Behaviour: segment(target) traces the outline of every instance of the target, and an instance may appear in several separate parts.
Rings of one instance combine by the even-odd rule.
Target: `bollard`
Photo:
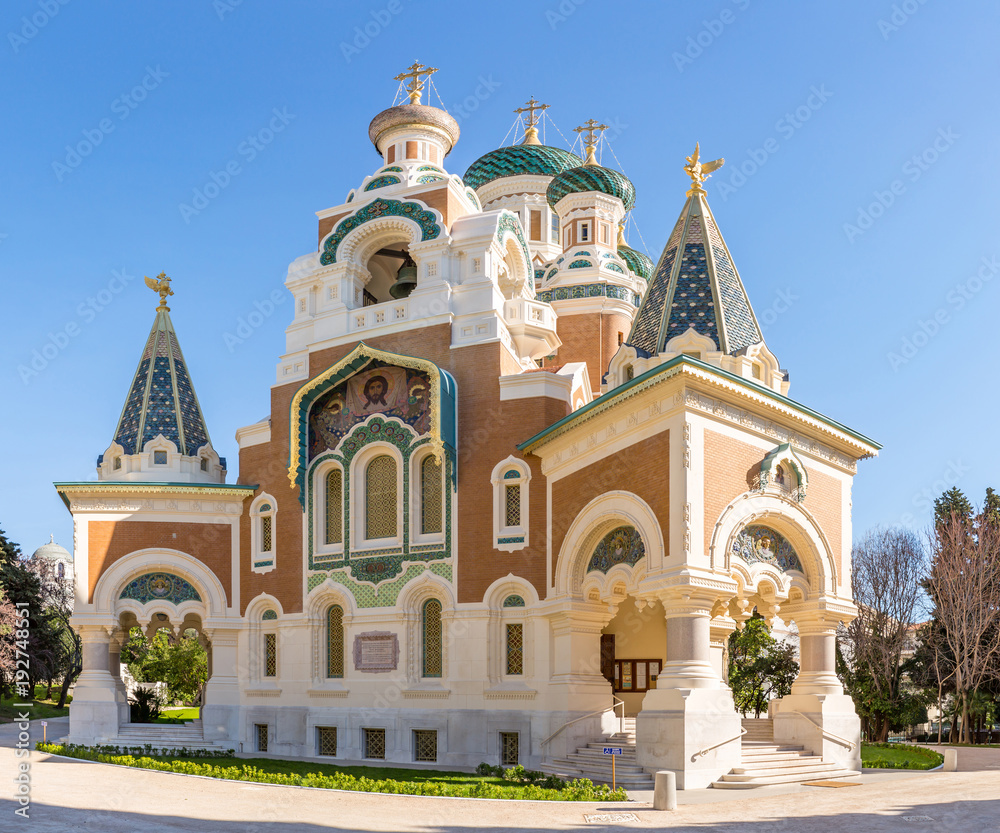
[[[952,772],[957,771],[958,761],[958,750],[954,748],[946,748],[944,754],[943,772],[944,771]]]
[[[673,770],[656,771],[654,785],[654,795],[653,806],[655,810],[675,810],[677,805],[676,790],[676,774]]]

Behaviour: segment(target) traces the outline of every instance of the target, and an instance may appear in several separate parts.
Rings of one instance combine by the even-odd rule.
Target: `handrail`
[[[614,705],[598,711],[593,712],[565,723],[549,736],[541,741],[539,745],[545,745],[568,726],[591,717],[603,714],[609,711],[613,711],[621,705],[622,709],[620,716],[620,731],[624,732],[624,701],[613,696]]]
[[[745,728],[741,728],[741,733],[736,736],[720,742],[701,750],[693,755],[691,759],[693,761],[699,757],[703,757],[709,752],[719,747],[737,740],[741,740],[743,736],[747,734],[748,730]]]
[[[844,738],[839,737],[818,724],[805,714],[796,710],[792,710],[791,713],[796,714],[804,718],[808,721],[815,727],[821,731],[824,736],[847,747],[849,751],[853,751],[857,744]]]

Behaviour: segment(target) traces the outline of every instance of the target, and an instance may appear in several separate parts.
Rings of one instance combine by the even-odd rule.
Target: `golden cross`
[[[539,119],[535,114],[536,109],[540,114],[550,106],[546,104],[541,104],[532,97],[525,105],[514,110],[517,115],[527,113],[524,119],[525,129],[525,137],[521,144],[539,144],[537,137],[538,131],[536,125]]]
[[[438,71],[438,69],[422,65],[416,60],[411,66],[407,68],[408,71],[395,76],[393,80],[402,81],[410,81],[406,88],[409,95],[409,104],[420,104],[420,100],[424,85],[424,81],[421,80],[421,76],[429,76]]]
[[[597,142],[593,134],[602,132],[609,127],[604,124],[599,124],[593,119],[589,119],[584,125],[574,128],[574,131],[581,134],[585,133],[588,135],[582,138],[586,151],[585,165],[598,165],[595,156],[595,150]]]

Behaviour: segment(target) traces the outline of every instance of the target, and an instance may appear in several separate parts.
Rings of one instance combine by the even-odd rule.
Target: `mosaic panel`
[[[640,299],[638,294],[625,287],[609,284],[581,284],[579,285],[558,287],[548,290],[543,290],[536,293],[536,300],[547,303],[576,298],[604,296],[615,298],[631,303],[635,306],[639,306]]]
[[[481,209],[481,205],[478,199],[473,191],[467,189],[466,195],[470,201],[477,210]]]
[[[624,270],[621,267],[614,263],[603,263],[604,268],[617,273],[624,274]]]
[[[521,247],[526,261],[530,263],[531,259],[529,249],[523,235],[520,223],[516,215],[508,211],[504,210],[499,219],[496,232],[496,239],[502,246],[504,234],[508,232],[514,235]]]
[[[440,235],[441,229],[433,212],[422,208],[419,204],[390,199],[379,198],[360,208],[354,214],[340,222],[334,231],[324,243],[320,261],[322,265],[328,265],[336,262],[337,248],[349,232],[371,220],[387,216],[399,216],[415,221],[421,229],[421,242],[433,239]]]
[[[121,592],[119,598],[133,600],[143,604],[155,600],[169,601],[177,605],[187,601],[202,601],[198,591],[186,580],[173,574],[161,572],[152,572],[139,576],[128,583]]]
[[[587,572],[595,570],[606,573],[613,567],[619,564],[635,565],[645,554],[644,542],[640,534],[633,526],[621,526],[612,530],[601,539],[594,551],[587,568]]]
[[[400,178],[392,175],[385,175],[374,178],[364,187],[364,191],[369,191],[374,190],[391,185],[400,183]]]
[[[418,166],[417,170],[418,172],[429,171],[435,172],[443,174],[446,173],[441,169],[432,165],[425,165]]]
[[[798,556],[791,544],[780,534],[769,527],[758,525],[752,525],[744,528],[734,539],[732,545],[732,554],[740,558],[747,564],[764,563],[773,565],[785,572],[794,570],[805,573]]]
[[[526,537],[522,536],[510,536],[506,537],[497,537],[497,544],[507,544],[524,543]]]
[[[310,591],[321,584],[328,578],[333,582],[342,586],[352,594],[359,608],[393,607],[403,587],[410,581],[422,574],[427,570],[447,581],[452,581],[452,565],[448,563],[433,563],[428,566],[421,564],[411,564],[401,576],[393,581],[375,586],[357,581],[343,571],[313,574],[309,578],[307,584]]]
[[[505,598],[502,605],[505,608],[521,608],[525,607],[525,602],[522,596],[513,593]]]
[[[569,269],[573,269],[590,267],[593,265],[589,260],[575,260],[570,263],[568,267]]]
[[[393,165],[394,166],[389,166],[381,169],[380,173],[386,173],[401,172],[403,171],[402,167]]]
[[[446,177],[441,176],[432,174],[425,174],[417,177],[417,184],[426,184],[435,182],[440,181],[445,181]]]
[[[276,612],[273,609],[265,610],[261,618],[263,622],[264,621],[272,621],[277,620],[278,616]]]

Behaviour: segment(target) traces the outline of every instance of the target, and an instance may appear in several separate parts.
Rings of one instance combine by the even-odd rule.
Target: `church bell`
[[[398,272],[395,282],[390,286],[389,291],[390,295],[395,299],[407,298],[417,284],[417,266],[408,253]]]

